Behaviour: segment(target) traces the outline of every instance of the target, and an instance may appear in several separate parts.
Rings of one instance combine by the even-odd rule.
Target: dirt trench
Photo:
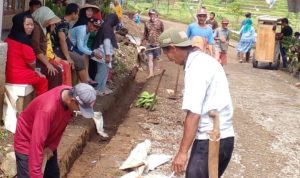
[[[67,176],[69,178],[78,178],[85,177],[88,175],[95,165],[101,158],[102,151],[105,147],[115,135],[117,131],[119,126],[123,121],[125,117],[133,102],[142,88],[145,82],[139,82],[135,81],[131,81],[127,87],[123,89],[123,93],[121,97],[116,100],[115,104],[111,107],[105,112],[103,113],[104,123],[104,127],[105,131],[109,136],[109,138],[102,137],[96,133],[96,130],[94,130],[81,155],[75,162]]]

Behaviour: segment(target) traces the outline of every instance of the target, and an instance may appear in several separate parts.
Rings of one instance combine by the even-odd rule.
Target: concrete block
[[[7,44],[3,42],[0,41],[0,121],[2,120],[3,112],[2,108],[4,99],[4,92],[5,76],[6,61],[7,57]]]

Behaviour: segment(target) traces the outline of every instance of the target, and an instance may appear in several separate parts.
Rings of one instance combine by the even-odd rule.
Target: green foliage
[[[240,0],[235,0],[235,1],[229,4],[228,7],[227,12],[228,10],[228,14],[232,14],[233,15],[235,19],[235,23],[233,23],[237,26],[239,26],[239,17],[243,15],[243,10],[242,12],[241,4]],[[237,28],[236,26],[235,28]]]
[[[111,12],[110,5],[112,1],[113,0],[103,0],[101,6],[101,11],[104,17]]]
[[[119,76],[123,74],[127,71],[127,67],[125,63],[119,58],[115,58],[117,57],[113,58],[115,59],[115,62],[113,64],[113,74],[117,76]]]
[[[45,6],[49,7],[58,17],[63,17],[65,13],[65,6],[59,5],[53,2],[53,0],[46,0]]]
[[[299,63],[300,55],[300,40],[293,37],[284,37],[282,41],[282,43],[283,47],[287,49],[287,56],[289,59],[289,64],[288,69],[291,73],[295,73],[300,70],[300,61]]]

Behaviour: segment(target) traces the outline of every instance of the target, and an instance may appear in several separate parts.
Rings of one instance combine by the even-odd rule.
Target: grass
[[[133,10],[141,10],[142,14],[146,15],[149,8],[155,8],[159,13],[162,17],[167,19],[177,21],[188,24],[194,21],[194,17],[193,16],[196,12],[198,8],[198,3],[188,3],[180,1],[176,1],[175,4],[168,5],[168,0],[160,0],[160,4],[154,3],[149,3],[150,0],[147,1],[143,0],[136,0],[134,4],[133,0],[127,0],[127,8]],[[300,19],[299,14],[292,13],[288,12],[287,7],[287,1],[276,1],[276,2],[272,9],[270,9],[264,0],[240,0],[241,8],[243,14],[247,12],[251,12],[253,17],[254,27],[256,27],[257,23],[257,17],[261,15],[268,15],[280,17],[287,17],[294,31],[300,31],[300,24],[298,23]],[[230,28],[234,30],[239,30],[241,22],[244,18],[242,14],[238,18],[231,13],[229,8],[230,4],[224,4],[220,3],[220,0],[202,0],[203,4],[208,10],[216,13],[216,19],[219,21],[224,17],[228,18],[230,22]]]

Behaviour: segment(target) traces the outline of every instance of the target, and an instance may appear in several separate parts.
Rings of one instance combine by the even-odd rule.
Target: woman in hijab
[[[13,25],[9,35],[7,39],[5,40],[8,46],[6,66],[6,82],[14,84],[29,84],[33,86],[35,90],[37,96],[47,91],[48,89],[48,80],[39,71],[35,70],[36,57],[31,44],[30,36],[33,30],[34,26],[32,17],[23,13],[14,16],[12,20],[13,21]]]
[[[103,58],[97,62],[97,73],[95,77],[95,80],[98,84],[96,88],[94,88],[98,91],[98,95],[102,96],[108,94],[113,93],[111,92],[113,91],[106,87],[106,85],[108,77],[109,69],[111,69],[111,63],[112,57],[114,50],[118,48],[116,37],[114,33],[114,28],[119,22],[118,16],[115,14],[109,14],[104,21],[104,22],[97,33],[93,46],[93,48],[97,51],[102,54]]]
[[[237,49],[239,55],[239,59],[241,63],[243,62],[244,54],[248,52],[250,52],[251,49],[254,45],[256,41],[256,36],[254,27],[252,26],[252,22],[250,18],[246,18],[248,19],[245,19],[244,24],[242,27],[240,31],[240,40],[238,44]]]
[[[39,60],[37,63],[37,68],[38,66],[41,70],[41,74],[42,72],[47,78],[49,82],[48,87],[49,90],[53,88],[62,84],[62,69],[61,67],[51,63],[48,59],[46,55],[47,45],[47,36],[46,38],[47,31],[47,27],[57,23],[61,21],[61,19],[56,16],[53,12],[52,10],[45,6],[42,6],[33,13],[32,16],[34,20],[34,30],[31,38],[33,47],[36,55]]]

